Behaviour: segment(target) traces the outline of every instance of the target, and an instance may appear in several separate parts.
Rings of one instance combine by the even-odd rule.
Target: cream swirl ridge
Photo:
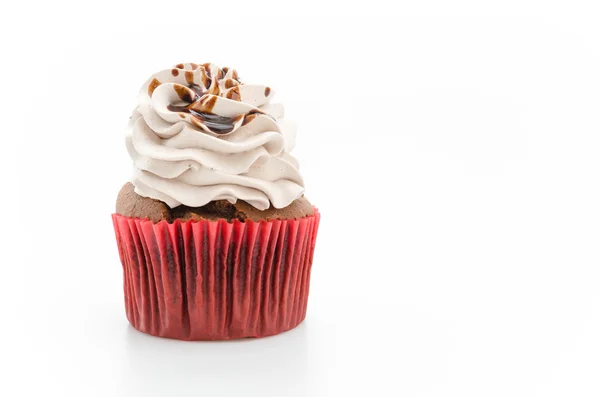
[[[304,188],[297,161],[288,153],[294,148],[295,125],[285,119],[282,104],[270,104],[274,92],[267,86],[242,84],[235,70],[208,64],[181,64],[153,75],[141,88],[138,105],[130,120],[130,131],[126,140],[128,152],[133,160],[135,169],[132,181],[138,194],[163,201],[172,208],[181,205],[199,207],[215,200],[227,200],[234,203],[240,198],[262,211],[270,207],[283,208],[302,195]]]

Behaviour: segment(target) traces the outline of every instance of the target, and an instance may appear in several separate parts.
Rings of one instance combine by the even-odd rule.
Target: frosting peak
[[[132,112],[130,133],[127,137],[127,148],[134,162],[135,172],[132,181],[138,194],[163,201],[172,208],[182,204],[193,207],[203,206],[211,201],[224,199],[234,203],[239,199],[246,201],[261,211],[270,207],[282,208],[288,205],[303,193],[303,181],[298,171],[298,163],[288,152],[292,150],[295,133],[294,124],[284,119],[283,105],[270,103],[274,93],[269,86],[243,84],[234,69],[221,68],[216,65],[187,63],[156,73],[141,87],[138,107]]]

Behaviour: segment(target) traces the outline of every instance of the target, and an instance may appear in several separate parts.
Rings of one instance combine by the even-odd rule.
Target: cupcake
[[[125,144],[134,164],[133,177],[122,188],[117,197],[116,213],[112,215],[123,272],[126,315],[133,328],[152,335],[183,340],[214,340],[270,336],[294,328],[305,319],[314,249],[320,214],[304,196],[304,185],[296,159],[289,154],[294,146],[295,125],[284,118],[283,105],[271,102],[274,92],[270,87],[243,83],[234,69],[210,64],[177,64],[150,77],[140,90],[138,105],[131,117]]]

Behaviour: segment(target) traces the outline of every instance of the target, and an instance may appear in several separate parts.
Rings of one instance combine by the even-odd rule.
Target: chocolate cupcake
[[[126,144],[135,168],[133,178],[119,192],[113,221],[124,274],[125,307],[128,320],[137,330],[157,336],[187,340],[212,340],[269,336],[294,328],[305,319],[312,261],[320,214],[304,196],[304,184],[295,159],[289,153],[294,146],[295,127],[284,117],[282,104],[272,103],[273,91],[269,87],[242,83],[235,70],[214,65],[190,63],[177,65],[154,75],[141,88],[138,106],[132,114]]]

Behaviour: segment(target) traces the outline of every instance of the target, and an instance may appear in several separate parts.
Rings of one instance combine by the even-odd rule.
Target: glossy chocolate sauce
[[[191,121],[194,123],[198,120],[211,131],[217,134],[226,134],[232,132],[236,125],[245,115],[240,115],[232,118],[218,115],[210,113],[198,112],[191,109],[190,108],[190,113],[194,116]]]
[[[266,114],[258,109],[252,110],[246,114],[233,117],[220,116],[207,110],[212,110],[216,101],[216,97],[212,97],[207,103],[198,105],[197,102],[182,106],[172,105],[168,105],[167,110],[178,113],[183,117],[182,113],[190,114],[192,123],[200,127],[205,126],[211,131],[216,134],[226,134],[232,132],[239,121],[242,120],[242,126],[247,124],[260,114]],[[202,110],[197,109],[202,107]]]

